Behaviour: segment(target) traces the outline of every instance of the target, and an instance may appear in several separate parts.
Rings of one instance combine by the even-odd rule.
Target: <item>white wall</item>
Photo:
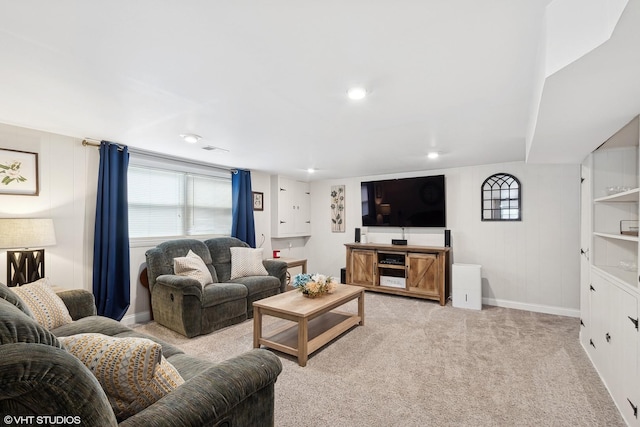
[[[78,288],[91,289],[91,275],[92,251],[85,250],[93,247],[93,230],[99,154],[97,150],[83,147],[80,140],[55,134],[0,124],[0,148],[5,148],[38,153],[40,191],[38,196],[24,196],[0,195],[0,217],[9,218],[27,218],[32,217],[53,218],[57,245],[45,248],[45,274],[55,285],[66,288]],[[0,282],[6,282],[7,267],[6,260],[6,250],[0,250]]]
[[[578,165],[535,165],[516,162],[510,163],[418,172],[411,174],[401,174],[312,182],[312,235],[306,249],[310,271],[317,271],[339,277],[340,269],[346,265],[344,243],[354,242],[354,227],[361,227],[360,182],[366,180],[444,174],[446,182],[447,204],[447,228],[451,230],[453,262],[480,264],[482,268],[484,303],[543,312],[574,316],[579,316],[579,195],[580,177]],[[480,188],[486,177],[499,172],[512,173],[522,182],[522,222],[481,222],[480,217]],[[346,185],[346,233],[331,233],[330,220],[329,196],[331,185]],[[443,245],[443,229],[423,229],[406,229],[405,237],[411,245]],[[368,226],[366,230],[369,242],[390,243],[392,238],[401,238],[400,228],[379,229]]]
[[[271,239],[271,212],[270,175],[252,171],[252,190],[264,192],[264,212],[255,212],[256,242],[265,250],[265,258],[270,257],[273,249],[280,249],[282,257],[307,257],[310,272],[321,272],[339,277],[340,269],[346,265],[344,244],[354,240],[354,227],[361,227],[360,184],[362,180],[441,174],[446,175],[447,197],[447,223],[452,232],[453,262],[482,264],[484,303],[569,315],[579,315],[579,165],[532,165],[516,162],[511,163],[419,172],[408,174],[363,177],[312,182],[312,238]],[[97,149],[80,145],[82,140],[39,131],[0,124],[0,147],[39,153],[40,196],[16,196],[0,195],[0,217],[53,217],[58,244],[46,248],[46,274],[58,287],[91,289],[93,231],[99,154]],[[496,172],[509,172],[519,178],[523,187],[523,221],[510,223],[480,222],[480,186],[485,178]],[[127,323],[147,321],[150,317],[148,290],[140,284],[139,275],[145,265],[144,252],[157,242],[148,242],[131,246],[131,306],[123,320]],[[346,184],[346,233],[331,233],[329,198],[331,185]],[[406,237],[411,244],[441,245],[443,229],[407,229]],[[400,230],[392,228],[380,230],[368,228],[368,241],[385,243],[400,237]],[[6,281],[6,251],[0,249],[0,281]]]
[[[40,190],[38,196],[22,196],[0,195],[0,218],[26,218],[30,217],[53,218],[57,245],[45,248],[45,274],[55,286],[71,289],[84,289],[92,291],[93,244],[99,153],[98,148],[82,146],[80,139],[8,125],[0,124],[0,148],[5,148],[38,153]],[[134,245],[131,249],[131,305],[123,320],[124,324],[149,320],[150,314],[147,289],[140,284],[139,276],[145,262],[144,253],[148,247]],[[6,250],[0,248],[0,282],[5,283],[7,273]]]

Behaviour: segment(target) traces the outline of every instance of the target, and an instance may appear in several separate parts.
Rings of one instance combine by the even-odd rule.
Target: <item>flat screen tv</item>
[[[361,182],[362,212],[362,226],[409,227],[446,227],[446,206],[445,179],[444,175]]]

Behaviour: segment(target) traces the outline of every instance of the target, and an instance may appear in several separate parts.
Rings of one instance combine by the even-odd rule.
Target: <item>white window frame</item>
[[[137,167],[172,172],[184,173],[186,175],[190,175],[223,179],[228,179],[231,188],[231,170],[217,166],[184,159],[169,157],[154,153],[150,153],[142,151],[130,151],[129,167]],[[230,236],[230,234],[200,234],[196,235],[161,236],[155,237],[140,237],[130,238],[130,247],[141,247],[154,246],[167,240],[181,238],[191,238],[200,240],[204,240],[213,237]],[[187,190],[188,185],[185,181],[184,201],[185,205],[184,222],[188,221],[186,204],[189,197]]]

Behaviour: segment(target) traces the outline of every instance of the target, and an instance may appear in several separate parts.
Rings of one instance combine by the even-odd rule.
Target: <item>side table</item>
[[[307,272],[307,259],[303,259],[291,258],[282,257],[280,258],[269,258],[269,260],[273,260],[282,261],[286,263],[288,268],[287,273],[287,284],[289,287],[291,280],[291,274],[290,270],[294,268],[301,267],[303,274]]]

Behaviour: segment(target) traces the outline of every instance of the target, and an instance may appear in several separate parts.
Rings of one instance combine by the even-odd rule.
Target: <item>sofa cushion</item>
[[[54,329],[52,331],[57,337],[67,336],[85,333],[99,333],[104,335],[113,336],[132,330],[116,320],[101,316],[89,316],[77,320]]]
[[[149,339],[128,337],[124,338],[111,337],[100,334],[88,333],[59,338],[70,352],[84,363],[96,377],[106,393],[118,420],[123,420],[149,406],[184,382],[177,370],[162,356],[161,345]]]
[[[246,300],[248,293],[247,287],[236,283],[222,283],[215,286],[210,286],[204,289],[202,296],[202,307],[210,307],[223,304],[227,302],[239,300]]]
[[[0,283],[0,298],[5,300],[9,302],[31,317],[33,318],[33,314],[26,305],[9,287],[2,283]]]
[[[190,250],[200,257],[208,267],[214,283],[220,281],[217,277],[216,271],[212,262],[211,254],[207,247],[202,241],[195,239],[177,239],[164,242],[155,247],[148,250],[145,253],[147,264],[147,274],[149,282],[149,287],[152,291],[158,277],[164,275],[174,275],[173,260],[178,257],[185,257]]]
[[[43,344],[59,348],[63,348],[55,335],[18,308],[18,307],[3,299],[0,299],[0,344],[19,343],[30,343]]]
[[[248,296],[276,290],[279,290],[281,285],[280,281],[278,278],[271,276],[266,277],[258,276],[252,276],[239,278],[234,279],[234,283],[240,284],[247,288]]]
[[[192,278],[198,281],[203,288],[207,285],[213,283],[213,278],[208,268],[202,259],[190,249],[185,257],[177,257],[173,259],[174,270],[175,274]]]
[[[55,293],[51,287],[48,279],[44,278],[34,282],[17,287],[13,290],[29,309],[37,322],[48,329],[53,329],[73,321],[66,306],[60,297]]]
[[[229,281],[231,272],[231,258],[230,247],[249,247],[249,245],[239,239],[232,237],[216,237],[204,241],[209,253],[218,278],[218,282],[225,282]]]
[[[257,276],[267,276],[268,273],[262,262],[263,248],[253,249],[254,248],[234,247],[230,247],[231,259],[231,272],[230,281],[240,277]]]

